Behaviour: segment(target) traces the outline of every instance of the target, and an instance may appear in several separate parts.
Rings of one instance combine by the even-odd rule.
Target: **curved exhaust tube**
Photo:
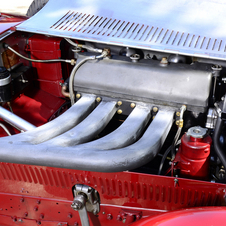
[[[97,98],[93,95],[83,95],[74,105],[69,108],[66,112],[55,119],[39,127],[34,130],[29,131],[25,133],[16,135],[11,137],[7,137],[1,138],[1,141],[6,140],[9,142],[14,142],[12,143],[18,144],[21,142],[25,143],[23,142],[34,144],[38,144],[44,142],[57,136],[67,131],[72,128],[78,124],[94,109],[95,103],[95,98]]]
[[[11,112],[0,106],[0,118],[1,118],[20,131],[25,132],[36,128],[37,127],[28,122]]]
[[[45,141],[45,145],[50,145],[71,146],[83,143],[92,140],[95,136],[99,134],[113,117],[117,109],[116,105],[117,101],[109,101],[111,102],[102,101],[83,121],[76,126],[70,130],[61,135],[54,138],[46,142]]]
[[[143,132],[151,116],[150,112],[151,110],[151,106],[141,106],[137,105],[135,108],[127,118],[122,124],[121,126],[111,133],[99,139],[95,140],[94,141],[75,146],[76,149],[86,149],[90,148],[106,150],[113,149],[121,148],[129,145],[135,142],[140,136]]]
[[[147,163],[155,157],[161,148],[173,123],[174,111],[159,111],[156,116],[147,129],[142,137],[138,141],[131,145],[123,148],[107,150],[88,148],[63,147],[50,144],[42,144],[34,145],[21,142],[19,145],[12,142],[9,142],[3,138],[0,147],[0,155],[1,161],[14,163],[36,165],[64,168],[83,170],[102,172],[117,172],[134,169]]]

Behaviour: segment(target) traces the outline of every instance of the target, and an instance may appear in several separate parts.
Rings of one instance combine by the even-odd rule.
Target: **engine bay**
[[[54,14],[54,9],[59,7],[60,0],[54,6],[54,1],[50,1],[45,8],[29,19],[0,36],[0,160],[0,174],[3,185],[0,195],[3,200],[22,198],[30,207],[35,199],[37,204],[34,209],[39,214],[40,196],[47,205],[42,209],[49,213],[47,219],[52,219],[52,213],[58,223],[64,221],[59,205],[67,212],[69,226],[78,217],[68,212],[70,208],[79,212],[82,225],[88,225],[82,212],[84,205],[87,211],[92,213],[92,225],[105,225],[131,223],[152,215],[182,208],[225,205],[226,161],[225,149],[226,145],[225,135],[226,105],[226,64],[224,60],[224,38],[209,38],[208,34],[199,35],[157,27],[154,20],[152,26],[141,22],[147,15],[129,20],[120,17],[121,9],[116,10],[109,19],[106,15],[110,13],[102,8],[94,12],[89,6],[84,12],[84,3],[78,3],[76,10],[72,2]],[[19,216],[23,216],[26,204],[16,204],[11,206],[10,215],[16,207]],[[44,217],[33,214],[31,218],[40,223]],[[9,207],[3,207],[3,216],[9,213]],[[98,217],[105,220],[100,224],[96,222]],[[45,208],[53,206],[53,213]],[[51,17],[44,25],[43,20],[47,17]],[[74,198],[72,205],[67,204]]]

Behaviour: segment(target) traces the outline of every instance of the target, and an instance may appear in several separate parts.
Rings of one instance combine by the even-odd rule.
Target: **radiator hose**
[[[214,148],[224,167],[226,170],[226,156],[223,149],[220,144],[220,135],[221,135],[224,123],[224,119],[222,119],[222,114],[226,115],[225,114],[226,110],[226,95],[225,95],[223,103],[222,111],[221,115],[219,115],[216,123],[215,130],[213,136],[213,138]]]

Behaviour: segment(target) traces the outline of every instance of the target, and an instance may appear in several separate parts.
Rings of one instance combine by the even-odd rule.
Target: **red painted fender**
[[[139,221],[135,223],[131,224],[131,226],[199,226],[203,225],[208,226],[217,226],[226,225],[226,207],[204,207],[202,208],[196,208],[188,209],[173,211],[166,213],[153,217],[148,217]]]
[[[0,13],[0,34],[1,34],[8,30],[12,27],[13,27],[26,20],[27,19],[29,18],[24,16],[11,15],[13,14]]]

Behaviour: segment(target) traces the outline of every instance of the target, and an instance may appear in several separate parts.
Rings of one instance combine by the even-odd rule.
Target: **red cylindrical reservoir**
[[[206,135],[206,129],[202,128],[203,127],[195,126],[197,127],[193,127],[188,130],[187,134],[183,135],[181,139],[181,144],[179,148],[179,150],[175,158],[174,163],[175,164],[174,168],[180,170],[180,176],[183,177],[187,178],[207,180],[209,175],[210,158],[210,149],[212,141],[211,137],[208,135]]]

